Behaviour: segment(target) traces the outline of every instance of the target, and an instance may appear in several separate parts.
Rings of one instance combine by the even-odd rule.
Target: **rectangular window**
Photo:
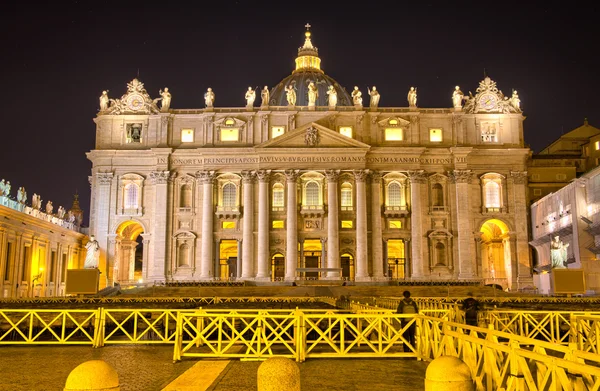
[[[28,275],[27,271],[28,267],[31,257],[31,247],[29,246],[25,246],[23,254],[21,274],[20,278],[21,278],[20,282],[24,281],[28,281],[27,276]]]
[[[67,255],[68,254],[64,253],[62,255],[62,277],[61,282],[65,282],[66,280],[67,271],[68,267],[67,260]]]
[[[402,227],[402,221],[400,220],[389,220],[389,228],[392,229],[401,229]]]
[[[339,128],[339,133],[347,137],[352,138],[353,130],[354,129],[350,126],[343,126]]]
[[[194,142],[194,129],[181,129],[181,142],[184,143],[190,143]]]
[[[484,122],[482,123],[481,124],[481,137],[483,142],[497,142],[497,140],[499,124],[498,124],[494,122]]]
[[[403,129],[401,128],[386,128],[385,131],[385,140],[388,141],[402,141],[403,139]]]
[[[236,222],[234,221],[223,221],[222,224],[222,228],[225,229],[235,229],[236,227]]]
[[[346,229],[352,229],[353,227],[353,221],[349,220],[342,220],[341,223],[341,228]]]
[[[600,150],[600,141],[596,141],[594,144],[595,148],[595,150]]]
[[[438,128],[432,128],[428,131],[430,132],[429,139],[430,137],[430,142],[442,142],[442,129]]]
[[[5,260],[4,269],[4,280],[6,281],[10,280],[10,262],[12,254],[12,244],[11,242],[7,242],[6,256]]]
[[[220,131],[220,141],[225,142],[235,141],[239,141],[239,129],[235,128],[222,128]]]
[[[50,273],[49,278],[49,282],[54,282],[55,280],[55,273],[56,269],[57,255],[56,251],[52,251],[51,254]]]
[[[533,189],[533,195],[536,196],[541,196],[542,192],[542,190],[540,189]]]
[[[130,123],[126,125],[126,142],[129,143],[141,143],[142,137],[142,124],[140,123]]]
[[[271,129],[271,137],[272,139],[280,136],[284,134],[285,132],[285,127],[283,126],[272,126]]]
[[[283,229],[284,227],[284,221],[282,220],[273,220],[272,223],[272,228],[275,229]]]

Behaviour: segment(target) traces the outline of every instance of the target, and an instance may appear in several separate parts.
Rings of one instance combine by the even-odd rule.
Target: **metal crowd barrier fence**
[[[580,350],[576,343],[569,343],[567,346],[495,330],[491,324],[488,329],[450,322],[437,318],[420,316],[421,326],[419,330],[417,341],[419,357],[425,360],[432,360],[442,355],[451,355],[459,358],[469,365],[477,390],[568,390],[572,391],[600,389],[600,355]]]

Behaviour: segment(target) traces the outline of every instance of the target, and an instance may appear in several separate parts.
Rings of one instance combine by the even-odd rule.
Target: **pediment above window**
[[[435,174],[430,175],[428,179],[430,183],[434,184],[437,183],[445,183],[448,181],[448,177],[438,173],[433,173]]]
[[[435,239],[449,239],[453,237],[453,236],[448,230],[444,229],[437,229],[439,230],[434,230],[428,234],[428,238]]]
[[[241,128],[245,126],[247,122],[234,117],[224,117],[218,119],[213,122],[214,125],[218,127],[231,128]]]
[[[194,233],[187,231],[183,232],[181,232],[175,235],[174,236],[175,239],[179,240],[183,240],[192,239],[190,240],[196,239],[196,235]]]
[[[393,116],[394,117],[388,117],[384,119],[377,122],[377,124],[381,127],[400,127],[400,128],[409,126],[411,122],[402,118]]]

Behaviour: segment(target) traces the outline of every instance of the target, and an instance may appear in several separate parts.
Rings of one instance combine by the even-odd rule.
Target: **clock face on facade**
[[[133,111],[137,111],[143,108],[144,104],[144,99],[141,95],[137,94],[132,94],[127,97],[127,105],[129,109]]]
[[[482,109],[487,110],[489,110],[494,109],[497,105],[497,100],[498,100],[496,96],[491,94],[483,94],[479,99],[479,105]]]

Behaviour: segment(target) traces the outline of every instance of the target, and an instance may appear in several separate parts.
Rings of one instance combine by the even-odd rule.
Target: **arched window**
[[[124,209],[134,209],[138,208],[138,191],[139,189],[136,183],[129,183],[125,186],[124,193]]]
[[[180,198],[180,207],[183,208],[191,208],[192,204],[192,188],[190,184],[185,184],[181,187]]]
[[[438,242],[435,247],[436,251],[436,266],[444,266],[446,265],[446,261],[445,246],[442,242]]]
[[[485,202],[486,208],[501,208],[500,199],[500,185],[494,181],[490,181],[485,184]]]
[[[235,184],[231,183],[226,183],[223,187],[223,207],[228,208],[234,208],[236,205],[237,188],[236,188]]]
[[[306,201],[305,205],[310,206],[316,206],[320,205],[319,194],[320,190],[319,185],[317,182],[311,181],[306,184]]]
[[[432,187],[432,205],[435,206],[444,206],[444,201],[443,188],[441,184],[439,183],[435,183]]]
[[[284,200],[284,186],[283,184],[278,182],[273,185],[272,190],[272,206],[273,210],[281,210],[285,207]]]
[[[184,243],[179,247],[178,262],[178,266],[189,266],[189,257],[190,249],[188,245],[189,244]]]
[[[341,204],[342,210],[352,210],[353,208],[352,189],[352,184],[348,182],[344,182],[341,186]]]
[[[391,182],[388,186],[388,206],[404,206],[404,198],[402,192],[402,188],[398,182]]]

